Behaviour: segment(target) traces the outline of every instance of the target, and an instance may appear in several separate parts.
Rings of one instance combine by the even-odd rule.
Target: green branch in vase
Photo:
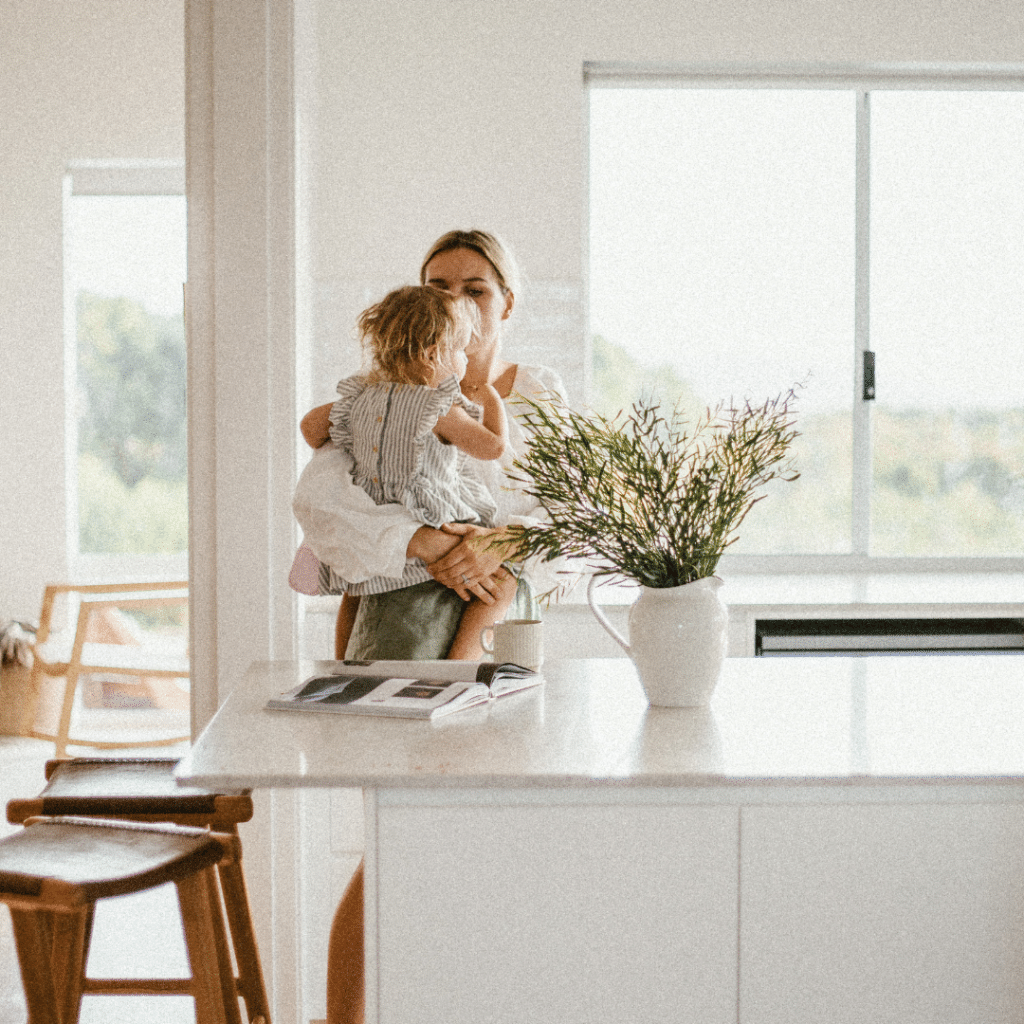
[[[518,396],[529,444],[508,475],[541,504],[549,521],[508,527],[504,534],[520,560],[567,557],[584,560],[593,573],[656,588],[676,587],[714,574],[724,550],[738,538],[737,530],[770,482],[797,480],[789,453],[795,437],[794,389],[760,405],[721,403],[695,419],[674,408],[665,414],[657,401],[642,399],[613,418],[573,410],[555,396],[538,400]]]

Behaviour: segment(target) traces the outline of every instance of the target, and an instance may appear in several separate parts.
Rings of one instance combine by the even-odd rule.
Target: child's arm
[[[504,452],[508,441],[507,422],[504,405],[493,385],[483,384],[476,389],[475,398],[483,408],[483,423],[478,422],[460,406],[455,405],[444,415],[439,418],[434,428],[434,433],[474,457],[486,461],[498,459]]]

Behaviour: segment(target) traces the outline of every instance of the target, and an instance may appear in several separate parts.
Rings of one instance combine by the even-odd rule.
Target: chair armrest
[[[176,596],[187,600],[188,594],[188,581],[172,580],[174,581],[137,581],[125,583],[97,584],[73,584],[69,583],[49,584],[45,586],[36,641],[40,643],[46,640],[51,629],[53,609],[56,597],[61,594],[101,595],[134,594],[146,592],[178,591],[183,593]]]

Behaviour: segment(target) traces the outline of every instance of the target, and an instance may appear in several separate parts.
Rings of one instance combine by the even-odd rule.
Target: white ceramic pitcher
[[[611,624],[594,598],[593,591],[597,578],[593,576],[588,584],[587,595],[592,612],[603,627],[623,648],[634,663],[650,704],[657,706],[699,707],[708,705],[718,679],[727,648],[728,611],[719,594],[723,581],[717,577],[708,577],[674,588],[643,588],[629,615],[629,643],[624,639]]]

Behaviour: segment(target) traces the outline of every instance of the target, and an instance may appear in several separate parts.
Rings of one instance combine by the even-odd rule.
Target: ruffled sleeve
[[[366,387],[366,378],[361,376],[353,376],[340,380],[337,386],[338,398],[333,405],[330,412],[330,437],[332,442],[350,455],[354,455],[351,425],[351,417],[352,407],[356,399]]]

